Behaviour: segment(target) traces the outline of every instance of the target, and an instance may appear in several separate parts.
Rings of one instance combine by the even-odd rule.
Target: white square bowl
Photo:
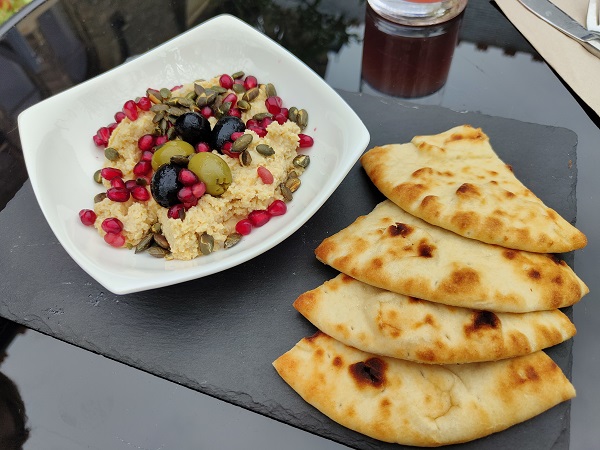
[[[43,213],[56,237],[72,258],[91,276],[106,288],[119,295],[170,285],[209,275],[245,262],[277,245],[301,227],[323,204],[339,185],[368,145],[370,136],[362,121],[334,90],[300,60],[276,43],[247,24],[232,16],[222,15],[210,20],[123,65],[35,105],[20,114],[18,121],[25,161],[33,189]],[[302,187],[294,195],[285,215],[273,218],[268,224],[255,230],[234,247],[188,261],[169,261],[108,246],[93,227],[83,227],[78,216],[78,210],[92,207],[94,195],[101,191],[91,175],[102,166],[104,155],[93,143],[92,137],[100,127],[112,122],[114,114],[127,100],[144,95],[147,88],[172,86],[239,70],[255,75],[260,82],[273,82],[286,105],[296,105],[309,111],[309,123],[305,132],[314,138],[315,145],[306,152],[311,158],[311,164],[302,177]]]

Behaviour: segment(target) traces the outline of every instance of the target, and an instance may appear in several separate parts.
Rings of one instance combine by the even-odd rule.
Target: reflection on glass
[[[434,93],[443,87],[447,79],[453,55],[458,39],[458,33],[462,19],[462,14],[446,22],[428,26],[410,26],[393,23],[376,14],[371,8],[367,7],[365,22],[365,30],[362,65],[362,78],[364,83],[375,90],[388,95],[405,98],[423,97]]]

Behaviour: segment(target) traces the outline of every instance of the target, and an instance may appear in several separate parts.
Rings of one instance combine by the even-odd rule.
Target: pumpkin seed
[[[304,109],[300,109],[297,114],[296,118],[296,122],[302,131],[306,128],[308,121],[308,112]]]
[[[220,111],[222,115],[226,115],[228,113],[232,106],[232,102],[223,102],[219,108],[219,112]]]
[[[157,222],[152,225],[151,230],[154,233],[160,233],[162,228],[161,224],[158,222]]]
[[[170,98],[172,94],[170,90],[166,88],[162,88],[159,92],[163,100],[163,101]]]
[[[144,236],[135,247],[135,254],[140,253],[148,249],[152,245],[153,241],[153,234],[150,232]]]
[[[234,73],[231,76],[234,80],[239,78],[243,78],[245,76],[245,72],[243,71],[238,71]]]
[[[265,118],[273,118],[273,116],[271,113],[265,112],[261,112],[263,113],[258,113],[253,116],[253,119],[258,120],[262,120]]]
[[[101,171],[100,169],[96,171],[95,171],[93,175],[93,178],[97,183],[102,184],[102,178]]]
[[[94,197],[94,203],[98,203],[104,200],[107,196],[105,192],[102,192],[98,194]]]
[[[307,168],[310,162],[310,159],[308,155],[297,155],[293,160],[293,165],[299,168]]]
[[[246,91],[243,96],[242,99],[246,101],[251,102],[259,95],[259,89],[257,86]]]
[[[198,96],[205,92],[205,88],[199,84],[195,83],[194,86],[194,91]]]
[[[169,250],[170,250],[170,246],[169,243],[164,235],[159,233],[160,232],[157,232],[153,233],[153,238],[157,245],[164,249]]]
[[[237,102],[237,106],[240,110],[245,111],[247,111],[251,109],[251,107],[250,103],[244,100],[240,100]]]
[[[176,107],[170,107],[167,111],[170,115],[177,116],[177,117],[182,115],[186,113],[186,111],[180,108]]]
[[[168,120],[164,118],[160,121],[159,126],[160,133],[161,135],[166,133],[168,128]]]
[[[248,166],[252,163],[252,159],[250,154],[248,150],[244,150],[239,157],[240,163],[243,167],[247,167]]]
[[[117,160],[120,156],[117,150],[111,147],[107,147],[104,152],[106,159],[113,161]]]
[[[288,172],[288,177],[287,175],[288,180],[290,178],[297,178],[299,176],[295,170],[290,170],[290,172]]]
[[[219,94],[223,94],[227,92],[227,89],[226,89],[221,86],[215,85],[216,86],[212,86],[210,89]]]
[[[217,97],[217,93],[211,90],[207,90],[199,94],[196,100],[196,104],[198,107],[202,107],[213,104],[214,103]]]
[[[205,232],[200,236],[199,241],[199,248],[200,252],[204,255],[207,255],[211,253],[214,249],[214,238],[210,235]]]
[[[165,111],[169,109],[169,106],[165,104],[161,103],[157,103],[159,104],[154,104],[151,106],[150,111],[154,112]]]
[[[293,193],[291,191],[285,184],[286,183],[282,183],[279,185],[281,193],[284,198],[284,200],[289,201],[287,202],[292,201],[293,197]]]
[[[260,154],[264,156],[270,156],[274,154],[275,154],[275,152],[273,148],[266,144],[260,144],[256,146],[256,151]]]
[[[246,90],[243,84],[235,83],[232,88],[233,91],[237,94],[242,94],[246,92]]]
[[[188,107],[192,107],[195,103],[195,100],[197,96],[196,92],[190,92],[186,94],[185,99],[191,101],[191,105],[187,105]]]
[[[236,152],[241,152],[247,149],[247,148],[253,140],[253,136],[250,134],[244,134],[241,136],[233,142],[231,149],[231,151]]]
[[[151,101],[151,102],[155,104],[159,104],[161,103],[163,99],[159,91],[158,91],[154,89],[148,89],[146,92],[147,96]]]
[[[148,253],[152,256],[158,258],[165,258],[169,253],[169,251],[159,246],[152,246],[147,249],[147,253]]]
[[[163,120],[165,116],[165,112],[164,111],[160,111],[156,113],[152,120],[152,122],[156,124]]]
[[[301,182],[300,178],[296,177],[289,177],[285,182],[285,186],[289,188],[292,193],[297,191],[301,184]]]
[[[174,127],[170,127],[172,128],[168,128],[166,133],[169,140],[171,140],[175,139],[176,135],[176,131]],[[171,123],[175,123],[174,122],[170,120]]]
[[[227,237],[224,243],[224,248],[226,249],[230,248],[234,246],[241,241],[242,237],[243,236],[239,233],[235,232],[227,236]]]
[[[293,122],[296,122],[297,118],[298,109],[294,106],[293,106],[289,108],[288,115],[288,119]]]
[[[272,97],[277,96],[277,92],[274,85],[272,83],[268,83],[266,86],[266,93],[267,97]]]

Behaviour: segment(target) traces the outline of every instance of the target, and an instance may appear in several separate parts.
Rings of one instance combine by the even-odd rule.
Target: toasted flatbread
[[[466,125],[453,128],[441,134],[430,136],[417,136],[408,144],[395,144],[372,148],[362,156],[361,162],[371,180],[384,195],[406,211],[428,222],[452,231],[466,237],[510,248],[534,252],[553,253],[566,252],[584,247],[587,241],[585,236],[556,212],[548,207],[516,178],[511,168],[499,158],[491,147],[488,136],[480,130]]]
[[[572,305],[588,292],[588,288],[565,262],[552,255],[519,251],[468,239],[423,221],[407,213],[390,201],[385,200],[366,216],[362,216],[349,226],[324,240],[314,252],[319,260],[350,276],[371,285],[409,296],[460,307],[503,312],[524,312],[555,309]]]
[[[368,285],[343,274],[341,274],[318,287],[299,296],[294,303],[294,307],[321,331],[345,344],[367,352],[428,364],[451,364],[490,361],[528,354],[560,343],[575,335],[576,329],[567,316],[558,310],[523,313],[499,313],[448,306],[402,295]]]
[[[320,332],[311,337],[302,339],[296,346],[272,363],[279,374],[304,400],[341,425],[379,440],[409,445],[430,447],[465,442],[503,430],[537,415],[575,396],[575,390],[558,366],[543,352],[498,361],[458,365],[427,365],[369,354],[345,345]]]

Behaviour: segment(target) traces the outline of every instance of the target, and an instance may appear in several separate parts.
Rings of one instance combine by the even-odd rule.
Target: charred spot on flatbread
[[[472,316],[472,320],[470,324],[465,325],[464,330],[465,330],[465,334],[469,335],[484,329],[499,329],[501,326],[501,322],[496,314],[490,311],[485,311],[474,311]]]
[[[352,377],[359,386],[368,385],[366,386],[381,387],[385,382],[386,363],[382,359],[375,357],[363,361],[355,363],[349,366],[349,370]]]
[[[436,247],[432,244],[427,243],[427,242],[423,240],[419,243],[418,248],[418,254],[420,257],[427,258],[431,258],[434,256],[433,254]]]
[[[392,237],[399,236],[406,238],[408,236],[414,231],[414,228],[408,225],[403,223],[398,222],[393,225],[388,226],[388,231],[389,233]]]
[[[482,195],[480,191],[476,185],[469,183],[464,183],[456,189],[456,193],[458,196],[467,198],[470,197],[481,197]]]

